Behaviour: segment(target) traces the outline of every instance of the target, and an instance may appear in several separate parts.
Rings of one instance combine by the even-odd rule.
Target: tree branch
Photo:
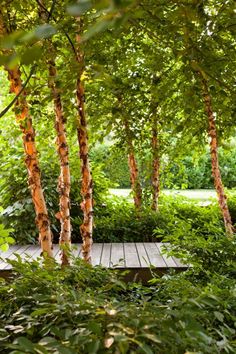
[[[26,87],[32,76],[35,70],[36,66],[37,65],[34,65],[31,70],[30,73],[27,78],[25,82],[22,86],[21,90],[19,92],[10,103],[8,106],[3,109],[0,113],[0,118],[4,116],[11,108],[15,103]]]
[[[53,15],[53,11],[55,6],[56,0],[53,0],[53,2],[50,11],[48,11],[46,7],[42,4],[41,3],[39,0],[35,0],[40,7],[48,14],[48,19],[49,21],[51,17],[56,24],[57,24],[57,21]],[[66,37],[69,43],[76,58],[77,58],[77,55],[75,47],[68,33],[61,27],[62,31]]]

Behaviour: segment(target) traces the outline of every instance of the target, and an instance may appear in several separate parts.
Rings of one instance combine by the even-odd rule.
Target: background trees
[[[54,105],[59,103],[59,96],[64,115],[67,119],[67,137],[70,150],[71,186],[71,220],[76,234],[83,215],[85,228],[81,228],[84,239],[88,239],[88,260],[91,241],[93,207],[97,214],[105,212],[104,199],[98,192],[102,185],[109,186],[103,178],[103,173],[113,181],[120,181],[127,187],[130,173],[136,208],[140,210],[143,205],[152,205],[154,210],[158,209],[158,198],[161,187],[209,187],[213,185],[210,169],[208,126],[204,105],[204,97],[206,107],[206,91],[211,100],[211,110],[217,119],[211,119],[217,131],[217,141],[221,171],[217,168],[217,182],[221,172],[223,180],[230,187],[234,187],[235,175],[230,176],[230,166],[224,166],[231,159],[233,167],[234,157],[229,152],[234,145],[235,90],[232,79],[235,73],[234,33],[233,10],[233,0],[224,5],[210,1],[171,1],[166,4],[160,1],[86,1],[69,4],[63,2],[37,1],[37,8],[29,2],[5,1],[4,17],[11,26],[12,34],[3,39],[1,45],[2,50],[1,63],[10,68],[20,67],[22,83],[30,79],[25,89],[30,114],[35,127],[42,175],[43,190],[45,194],[53,232],[56,238],[61,229],[54,215],[58,213],[56,187],[56,177],[59,173],[59,165],[54,153],[53,141],[55,137],[53,130],[54,112],[51,88],[54,93]],[[18,128],[12,120],[12,114],[9,110],[1,119],[2,135],[0,140],[10,145],[7,151],[2,148],[2,188],[1,203],[4,209],[2,218],[6,224],[17,223],[18,239],[35,239],[35,229],[32,222],[30,226],[19,225],[15,216],[27,218],[28,212],[32,216],[32,207],[25,181],[25,173],[20,167],[14,166],[14,176],[7,169],[8,164],[12,165],[9,150],[14,151],[14,159],[22,160]],[[64,221],[69,221],[69,180],[59,188],[61,201],[66,196],[62,209],[66,210]],[[7,79],[1,71],[3,94],[2,109],[14,96],[7,93]],[[92,186],[88,160],[88,150],[91,150],[95,200],[92,206]],[[223,190],[218,189],[221,208],[226,210],[226,202]],[[111,178],[109,159],[121,173]],[[61,158],[61,171],[67,167],[67,147],[64,148],[66,161]],[[212,166],[216,160],[216,150],[211,143]],[[38,12],[40,2],[45,15],[43,24]],[[77,131],[79,135],[80,162],[77,153]],[[79,192],[79,180],[82,176],[82,201]],[[226,229],[231,229],[230,220],[227,216]],[[105,140],[109,147],[98,147]],[[98,153],[98,149],[103,149],[102,158]],[[48,80],[48,64],[51,72]],[[129,156],[129,172],[126,157]],[[63,194],[66,184],[68,190]],[[203,80],[205,91],[203,95]]]

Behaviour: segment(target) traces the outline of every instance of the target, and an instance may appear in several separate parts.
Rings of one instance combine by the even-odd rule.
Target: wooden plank
[[[35,255],[39,253],[39,250],[41,253],[41,250],[39,246],[35,245],[29,245],[31,246],[27,246],[23,252],[23,253],[20,254],[19,251],[15,252],[21,256],[21,260],[23,261],[25,260],[29,261],[36,258]],[[5,270],[11,269],[12,268],[11,265],[8,264],[4,269]],[[16,257],[15,258],[16,260]]]
[[[162,254],[162,247],[163,249],[162,245],[163,247],[162,243],[155,243],[157,247],[165,262],[167,266],[168,267],[172,268],[176,268],[176,264],[173,258],[174,257],[168,256],[170,257],[166,256],[168,255]]]
[[[135,243],[124,243],[124,251],[125,263],[127,268],[140,268],[141,266],[137,252],[137,249]]]
[[[1,255],[2,261],[0,258],[0,269],[4,269],[2,268],[5,267],[6,264],[4,260],[7,258],[9,258],[14,252],[18,252],[16,251],[18,250],[23,246],[17,245],[12,245],[14,246],[10,246],[8,250],[6,252],[2,252]]]
[[[188,268],[189,266],[185,264],[182,263],[181,260],[175,257],[173,257],[174,260],[176,264],[177,269],[178,268]]]
[[[96,243],[92,245],[91,256],[92,264],[93,266],[100,265],[101,263],[101,259],[103,248],[103,243]]]
[[[35,259],[39,253],[40,256],[41,251],[40,247],[37,245],[30,245],[23,253],[21,256],[22,260],[26,260]]]
[[[60,264],[61,263],[61,259],[60,252],[59,244],[54,244],[53,247],[53,254],[56,262]]]
[[[105,267],[110,267],[111,248],[111,243],[104,243],[103,246],[101,260],[101,265]]]
[[[124,259],[125,257],[124,252],[124,248],[123,243],[112,243],[111,246],[111,251],[110,266],[116,268],[123,268],[125,267],[125,263]]]
[[[77,244],[72,244],[71,246],[72,256],[75,257],[81,257],[81,252],[82,244],[75,243]]]
[[[172,258],[175,264],[175,266],[173,267],[178,268],[188,268],[188,265],[182,263],[181,260],[180,260],[177,258],[173,256]],[[160,243],[160,246],[164,247],[168,249],[169,244],[167,243]]]
[[[158,249],[155,244],[156,243],[144,243],[144,246],[148,255],[149,260],[151,265],[156,267],[159,268],[166,268],[167,266],[163,258],[160,254]]]
[[[30,248],[30,253],[32,249],[32,259],[37,259],[35,258],[40,257],[41,253],[41,247],[38,245],[31,245]],[[26,252],[28,255],[28,248]]]
[[[139,259],[141,267],[142,268],[148,268],[150,264],[150,260],[149,259],[145,248],[143,243],[135,243],[137,250],[137,252]]]
[[[10,260],[16,260],[17,258],[18,257],[14,254],[16,254],[22,258],[22,256],[27,250],[30,246],[31,245],[25,245],[27,246],[22,246],[16,251],[12,253],[11,254],[11,255],[7,257]],[[3,270],[7,270],[12,268],[12,266],[10,264],[6,263],[5,262],[5,266],[2,266],[1,269]]]
[[[93,265],[98,265],[100,264],[105,267],[130,268],[148,268],[150,264],[158,268],[188,268],[189,266],[184,264],[178,259],[174,257],[168,257],[162,253],[162,248],[169,245],[168,244],[158,243],[135,243],[132,242],[128,243],[97,243],[93,244],[91,253]],[[41,254],[41,248],[37,245],[28,245],[26,246],[14,245],[9,247],[8,251],[1,254],[3,259],[0,262],[0,270],[6,270],[12,268],[3,260],[7,258],[16,259],[15,253],[19,254],[23,260],[26,259],[35,259],[39,258]],[[72,244],[72,254],[76,257],[81,256],[81,244]],[[54,254],[55,260],[59,263],[61,262],[59,244],[54,244]]]

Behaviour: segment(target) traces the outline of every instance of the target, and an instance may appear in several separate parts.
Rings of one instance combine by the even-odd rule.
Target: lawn
[[[193,199],[204,200],[209,200],[212,198],[216,198],[216,191],[211,189],[202,189],[182,190],[169,190],[165,189],[161,192],[166,195],[178,195]],[[128,197],[132,190],[128,189],[109,189],[110,193],[113,195],[124,197]]]

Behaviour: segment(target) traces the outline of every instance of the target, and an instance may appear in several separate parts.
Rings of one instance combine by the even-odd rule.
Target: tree
[[[57,71],[56,64],[54,57],[56,57],[56,51],[50,38],[47,43],[47,59],[49,82],[49,86],[51,90],[53,99],[55,115],[55,128],[57,135],[57,150],[60,161],[60,175],[58,180],[59,204],[59,211],[56,216],[60,220],[61,226],[59,242],[61,249],[61,255],[62,265],[65,265],[69,263],[68,252],[71,246],[71,232],[70,209],[70,178],[69,155],[69,151],[66,134],[65,127],[66,120],[64,115],[61,97],[60,88],[58,85]],[[39,0],[39,16],[46,24],[50,19],[50,12],[45,7],[43,1]]]
[[[77,30],[78,32],[76,37],[77,45],[78,76],[77,81],[76,91],[78,110],[78,114],[76,122],[77,126],[77,132],[80,151],[81,169],[81,175],[82,179],[81,188],[81,195],[83,199],[80,205],[83,212],[83,222],[80,228],[82,238],[83,242],[82,251],[83,257],[87,262],[91,262],[92,233],[93,229],[93,184],[88,154],[89,153],[88,134],[87,123],[84,104],[84,89],[82,80],[82,76],[84,72],[84,53],[82,52],[81,43],[82,21],[79,17],[77,20],[78,29]]]
[[[10,67],[5,64],[5,69],[8,73],[8,77],[10,84],[10,91],[16,95],[18,95],[22,90],[22,94],[18,98],[15,104],[15,112],[17,121],[23,134],[23,142],[25,154],[25,161],[28,172],[28,181],[36,213],[36,221],[39,231],[39,239],[43,253],[52,258],[52,239],[48,214],[41,183],[40,170],[37,155],[37,151],[35,143],[35,132],[32,124],[32,120],[29,114],[29,110],[26,98],[27,94],[23,87],[21,76],[21,72],[18,66]],[[9,33],[4,21],[4,15],[1,10],[0,15],[0,36],[2,37]],[[4,55],[9,54],[9,51],[4,50]]]

